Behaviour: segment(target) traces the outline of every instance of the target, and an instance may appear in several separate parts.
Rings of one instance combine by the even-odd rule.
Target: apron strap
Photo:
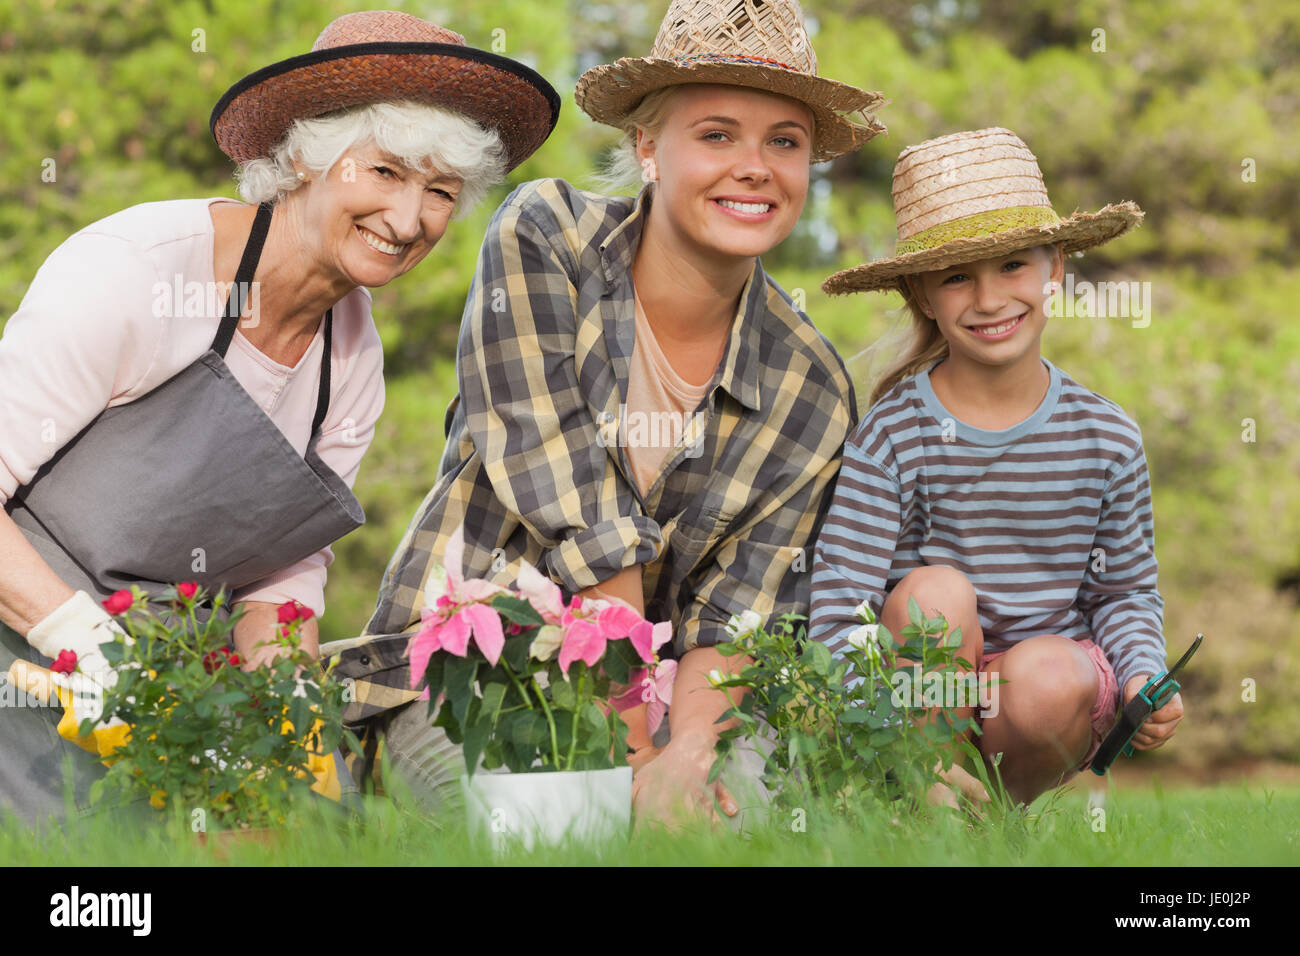
[[[258,208],[249,238],[244,248],[222,321],[211,346],[212,350],[224,359],[244,307],[246,294],[251,285],[271,221],[272,203],[263,203]]]
[[[324,320],[324,347],[322,356],[317,405],[313,420],[311,435],[313,441],[316,437],[323,423],[330,399],[330,379],[332,348],[332,308],[327,311]]]
[[[272,218],[272,203],[264,203],[259,205],[235,278],[218,331],[210,348],[224,359],[243,311],[247,292],[251,285]],[[311,434],[313,441],[323,423],[330,400],[330,370],[332,351],[332,307],[324,316],[324,344],[317,404],[313,419]]]

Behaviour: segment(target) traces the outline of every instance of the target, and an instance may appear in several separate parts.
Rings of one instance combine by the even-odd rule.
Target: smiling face
[[[460,180],[437,173],[411,169],[371,144],[351,150],[322,177],[289,194],[297,199],[303,236],[313,238],[319,268],[352,286],[380,287],[411,269],[424,258],[444,234],[461,186]]]
[[[636,149],[640,160],[654,159],[658,182],[651,214],[662,234],[683,251],[694,256],[718,260],[751,259],[769,251],[790,234],[801,213],[809,187],[809,161],[813,122],[811,110],[793,99],[742,87],[691,84],[680,88],[673,97],[662,127],[653,138],[643,133]]]
[[[1063,280],[1063,257],[1058,247],[1043,246],[911,277],[907,281],[917,302],[937,324],[949,347],[949,361],[958,364],[973,364],[987,368],[1006,368],[1039,361],[1041,336],[1046,324],[1044,305],[1048,297],[1047,284]]]

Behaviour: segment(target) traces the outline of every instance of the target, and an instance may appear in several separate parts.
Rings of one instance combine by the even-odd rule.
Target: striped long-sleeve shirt
[[[986,647],[996,650],[1037,634],[1056,633],[1075,639],[1094,638],[1111,664],[1122,687],[1131,676],[1164,672],[1163,601],[1158,592],[1148,474],[1139,429],[1117,405],[1079,385],[1044,359],[1051,376],[1047,395],[1032,416],[1007,430],[988,431],[959,422],[937,399],[927,370],[902,382],[873,407],[848,438],[833,501],[814,551],[810,636],[840,654],[858,621],[853,610],[865,599],[878,615],[886,596],[910,570],[925,565],[944,565],[964,572],[975,587]]]

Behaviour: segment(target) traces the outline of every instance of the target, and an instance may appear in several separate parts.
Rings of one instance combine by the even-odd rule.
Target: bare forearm
[[[24,637],[38,623],[74,595],[74,590],[60,579],[33,547],[9,515],[0,508],[0,619]]]
[[[585,598],[607,599],[611,597],[624,601],[636,610],[638,614],[644,616],[644,600],[642,566],[638,564],[624,569],[613,577],[578,592],[578,596]]]
[[[274,643],[277,636],[279,605],[266,602],[246,601],[238,605],[245,609],[245,613],[236,624],[233,639],[235,650],[245,662],[245,668],[250,670],[269,663],[281,652]],[[319,650],[318,621],[313,618],[300,624],[299,633],[302,647],[314,658],[318,657]]]
[[[672,705],[669,710],[671,736],[674,741],[690,737],[705,739],[712,746],[721,731],[732,726],[732,722],[716,723],[717,719],[731,706],[733,699],[738,704],[745,690],[738,688],[719,689],[710,686],[708,674],[715,669],[726,675],[737,673],[753,661],[746,655],[723,656],[715,647],[699,647],[687,652],[680,661],[674,683]]]

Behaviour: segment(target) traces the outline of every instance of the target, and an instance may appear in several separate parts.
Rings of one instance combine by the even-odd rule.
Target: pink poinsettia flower
[[[456,656],[466,657],[471,636],[486,660],[494,667],[499,660],[505,638],[499,613],[487,604],[498,593],[507,592],[505,588],[482,579],[464,579],[462,569],[464,538],[461,526],[449,540],[444,556],[446,593],[436,597],[431,608],[427,606],[421,612],[423,627],[409,642],[407,652],[410,662],[410,687],[417,687],[423,679],[429,660],[433,653],[443,650]],[[427,687],[421,698],[428,700]],[[426,600],[433,596],[426,591]]]
[[[608,640],[627,637],[627,628],[641,618],[629,608],[599,599],[585,599],[575,594],[560,621],[565,633],[557,662],[565,674],[573,662],[581,659],[591,668],[603,657]]]
[[[606,634],[597,621],[574,617],[570,612],[566,612],[564,623],[565,632],[559,655],[558,662],[562,672],[567,673],[571,664],[578,660],[584,661],[589,667],[593,667],[603,656],[608,639]]]
[[[633,647],[644,662],[653,663],[657,657],[657,650],[671,639],[672,629],[670,622],[660,622],[654,625],[645,620],[640,620],[629,630],[629,636]]]
[[[521,561],[521,566],[517,578],[517,588],[521,596],[528,601],[548,625],[558,625],[566,612],[561,589],[548,577],[527,562]]]
[[[658,729],[666,716],[668,706],[671,704],[673,686],[677,669],[677,660],[669,660],[658,663],[652,676],[648,672],[641,682],[642,699],[647,705],[647,724],[649,732],[652,736]]]
[[[666,716],[668,707],[671,703],[673,686],[677,669],[677,662],[673,660],[659,662],[653,669],[645,668],[633,672],[630,676],[630,684],[628,688],[610,701],[614,709],[621,713],[643,703],[647,705],[646,715],[648,732],[652,736],[658,729]]]

